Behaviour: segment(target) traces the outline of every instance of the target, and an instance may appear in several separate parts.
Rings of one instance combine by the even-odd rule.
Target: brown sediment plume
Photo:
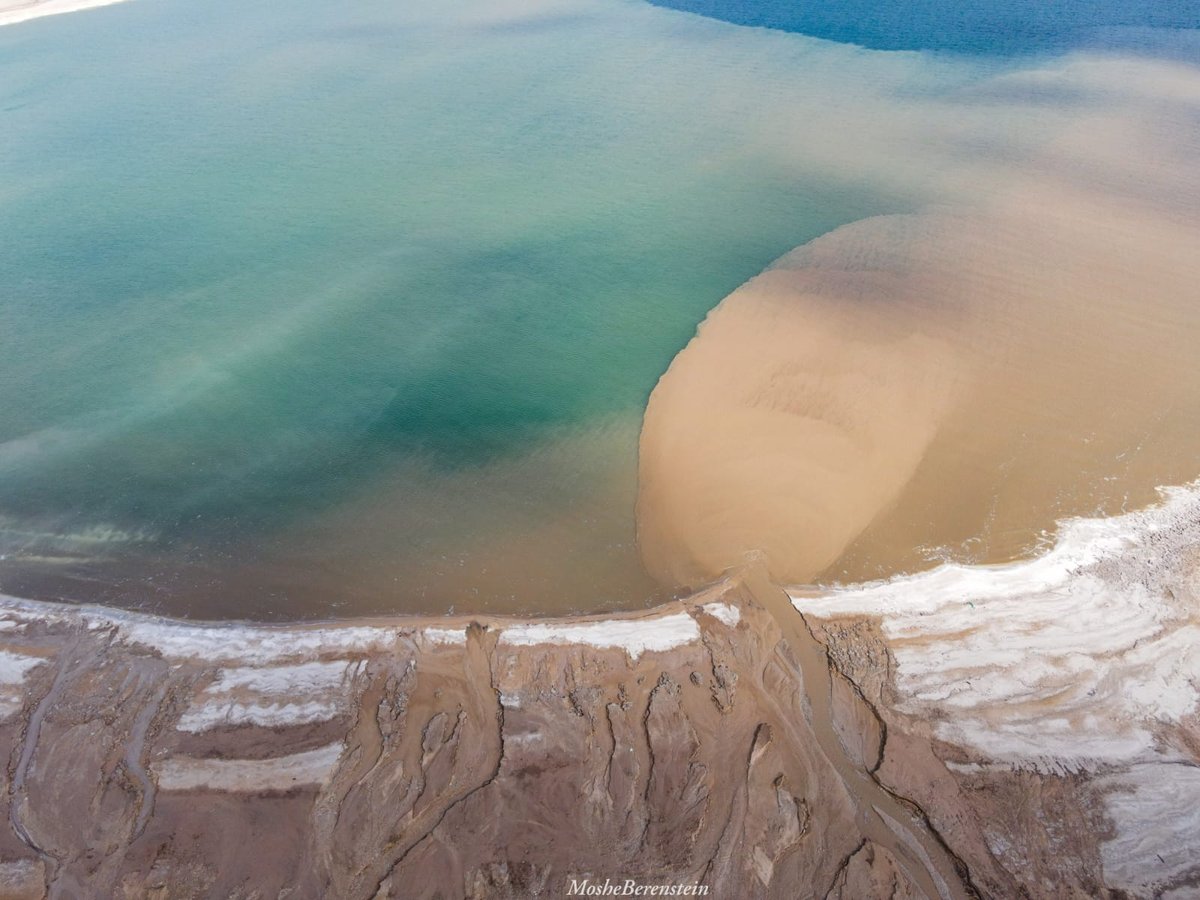
[[[933,548],[975,561],[1001,561],[1026,553],[1059,517],[1119,510],[1153,500],[1155,487],[1196,477],[1195,435],[1200,432],[1200,370],[1191,362],[1200,324],[1194,286],[1200,281],[1200,188],[1194,175],[1200,139],[1178,124],[1099,116],[1074,126],[1019,167],[998,172],[975,204],[857,222],[799,249],[725,299],[663,375],[648,404],[640,446],[639,538],[649,571],[666,583],[695,585],[761,550],[775,579],[798,584],[820,577],[854,581],[921,567]],[[1154,153],[1145,170],[1139,152]]]
[[[954,346],[936,331],[912,327],[932,316],[916,308],[924,298],[905,288],[905,273],[792,267],[786,259],[732,294],[703,323],[695,340],[676,359],[650,398],[640,443],[639,537],[648,569],[663,581],[692,585],[743,561],[747,552],[763,551],[774,576],[801,581],[827,567],[899,492],[912,475],[953,398],[962,365]],[[826,240],[841,241],[852,229]]]

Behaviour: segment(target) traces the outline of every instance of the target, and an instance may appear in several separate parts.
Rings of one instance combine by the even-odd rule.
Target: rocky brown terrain
[[[1197,896],[1200,859],[1171,837],[1189,830],[1183,813],[1146,830],[1130,853],[1165,860],[1152,879],[1113,863],[1121,803],[1138,797],[1120,779],[1142,764],[1056,767],[1002,762],[939,736],[937,721],[907,712],[896,648],[877,617],[798,614],[783,591],[750,571],[646,615],[529,623],[473,618],[355,622],[323,626],[258,627],[185,624],[102,610],[4,601],[0,668],[6,828],[0,830],[0,895],[7,897],[187,898],[561,897],[606,883],[688,888],[716,897],[903,898]],[[1195,715],[1174,726],[1172,767],[1195,773],[1200,731]]]

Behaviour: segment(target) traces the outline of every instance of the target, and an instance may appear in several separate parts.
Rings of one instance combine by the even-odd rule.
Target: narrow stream
[[[872,774],[852,761],[838,738],[833,723],[832,698],[832,679],[828,657],[824,648],[812,634],[784,591],[769,581],[764,569],[756,565],[743,574],[744,583],[757,602],[774,617],[801,668],[810,714],[810,724],[824,755],[834,767],[857,807],[859,825],[865,837],[893,855],[908,877],[926,896],[943,900],[975,900],[975,892],[964,886],[950,852],[916,815],[878,782]]]

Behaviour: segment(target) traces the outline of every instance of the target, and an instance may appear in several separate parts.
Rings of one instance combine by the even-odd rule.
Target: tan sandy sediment
[[[1030,159],[1001,167],[975,200],[914,215],[878,218],[849,225],[790,254],[728,297],[707,319],[655,388],[647,409],[640,447],[639,537],[648,568],[667,584],[696,584],[762,550],[776,579],[799,584],[818,577],[854,581],[921,566],[936,548],[976,561],[1002,561],[1027,552],[1061,516],[1120,511],[1153,500],[1156,485],[1186,483],[1196,476],[1195,437],[1200,431],[1200,369],[1193,362],[1200,321],[1194,286],[1200,282],[1200,186],[1195,177],[1200,140],[1171,117],[1126,111],[1083,119]]]

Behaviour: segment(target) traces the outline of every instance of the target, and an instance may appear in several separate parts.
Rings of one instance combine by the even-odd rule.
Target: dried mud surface
[[[6,705],[0,736],[8,756],[1,795],[7,827],[0,829],[0,897],[183,898],[561,897],[579,880],[709,886],[708,896],[727,898],[1120,897],[1106,884],[1099,845],[1112,837],[1101,775],[973,766],[970,750],[936,739],[929,725],[899,713],[890,649],[870,618],[807,620],[762,578],[729,579],[686,601],[623,622],[646,643],[613,646],[569,629],[553,644],[518,638],[519,623],[491,620],[402,620],[317,627],[225,629],[15,602],[7,604],[0,651]],[[1186,897],[1196,870],[1146,894]]]

